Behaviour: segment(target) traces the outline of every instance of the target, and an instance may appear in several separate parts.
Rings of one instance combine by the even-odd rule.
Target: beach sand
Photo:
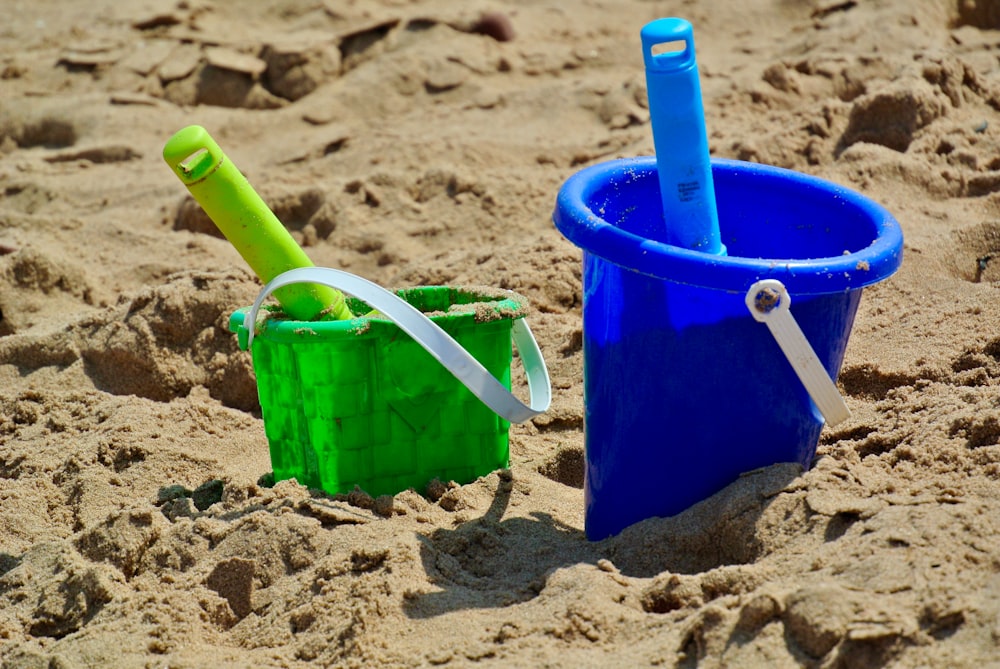
[[[524,1],[344,0],[65,2],[8,0],[0,35],[0,651],[3,669],[258,667],[1000,667],[1000,87],[1000,2],[985,0]],[[683,16],[694,24],[712,154],[800,170],[853,188],[888,207],[905,230],[905,261],[895,277],[865,290],[839,383],[854,416],[824,433],[811,470],[780,464],[758,471],[676,517],[643,521],[611,539],[588,543],[583,534],[583,428],[580,252],[556,231],[550,219],[559,185],[581,168],[607,159],[653,153],[638,30],[661,16]],[[406,491],[374,508],[363,495],[333,499],[286,480],[269,488],[260,481],[271,469],[250,358],[226,327],[230,313],[251,303],[262,285],[193,202],[159,155],[168,137],[190,123],[207,127],[318,265],[346,269],[385,286],[488,285],[522,293],[551,375],[555,399],[548,413],[510,430],[511,468],[435,492]]]

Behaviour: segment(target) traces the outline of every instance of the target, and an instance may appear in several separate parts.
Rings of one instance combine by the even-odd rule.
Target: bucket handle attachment
[[[759,280],[751,286],[745,296],[746,305],[755,320],[766,324],[774,338],[828,424],[834,426],[849,418],[850,412],[842,396],[794,318],[790,311],[791,299],[783,282],[773,279]]]
[[[257,314],[263,302],[272,292],[286,285],[301,283],[321,284],[350,294],[362,300],[395,324],[425,349],[485,404],[504,419],[516,423],[522,423],[546,411],[551,403],[551,386],[545,362],[537,343],[524,318],[514,319],[512,326],[512,338],[518,350],[527,377],[530,405],[525,405],[492,376],[486,368],[470,354],[452,337],[424,314],[401,298],[378,285],[354,274],[332,268],[308,267],[293,269],[278,275],[264,286],[251,308],[244,315],[243,325],[248,332],[247,350],[252,346]]]

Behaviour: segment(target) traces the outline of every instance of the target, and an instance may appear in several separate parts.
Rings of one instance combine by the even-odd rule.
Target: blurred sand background
[[[1000,130],[1000,2],[992,0],[677,0],[479,0],[5,1],[0,36],[0,651],[3,669],[110,667],[909,667],[1000,667],[1000,331]],[[865,292],[840,381],[854,418],[825,433],[810,472],[780,465],[754,473],[676,518],[647,520],[602,543],[584,539],[580,254],[550,224],[555,195],[564,179],[590,163],[652,152],[638,34],[645,22],[672,14],[694,22],[712,153],[802,170],[854,188],[886,205],[901,221],[907,241],[903,269]],[[409,490],[375,511],[363,496],[333,500],[288,481],[270,488],[257,484],[270,467],[250,361],[225,326],[230,312],[251,302],[260,286],[228,243],[218,237],[159,156],[172,132],[193,122],[207,127],[319,265],[344,268],[386,286],[479,283],[516,290],[531,300],[531,322],[549,365],[556,394],[551,412],[511,431],[511,469],[431,497]]]

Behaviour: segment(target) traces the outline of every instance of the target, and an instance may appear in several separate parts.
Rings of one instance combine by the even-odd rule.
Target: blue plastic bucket
[[[753,319],[743,299],[750,286],[762,279],[779,279],[789,291],[792,314],[832,378],[838,375],[863,287],[888,278],[901,264],[903,241],[900,226],[887,210],[864,196],[821,179],[774,167],[717,159],[712,164],[721,233],[729,255],[712,255],[668,245],[654,157],[610,161],[577,172],[560,190],[554,215],[555,226],[583,251],[583,322],[586,467],[585,492],[587,537],[599,541],[644,518],[671,516],[724,488],[742,473],[779,462],[795,462],[810,467],[824,420],[768,329]]]

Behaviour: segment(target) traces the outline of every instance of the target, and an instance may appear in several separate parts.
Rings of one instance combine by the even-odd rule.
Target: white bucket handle
[[[263,302],[272,292],[286,285],[301,283],[321,284],[351,294],[365,302],[395,324],[424,348],[486,405],[503,418],[513,423],[522,423],[546,411],[551,403],[551,386],[546,366],[537,343],[524,318],[514,319],[512,326],[512,338],[521,358],[528,384],[530,406],[523,403],[489,373],[487,369],[446,332],[424,314],[401,298],[378,285],[354,274],[331,268],[309,267],[289,270],[272,279],[262,290],[252,306],[244,315],[243,326],[248,332],[247,349],[251,347],[255,332],[256,316]]]
[[[850,412],[842,396],[794,318],[790,311],[791,299],[783,283],[775,279],[759,280],[751,286],[744,297],[746,305],[755,320],[765,323],[829,426],[834,426],[850,418]]]

